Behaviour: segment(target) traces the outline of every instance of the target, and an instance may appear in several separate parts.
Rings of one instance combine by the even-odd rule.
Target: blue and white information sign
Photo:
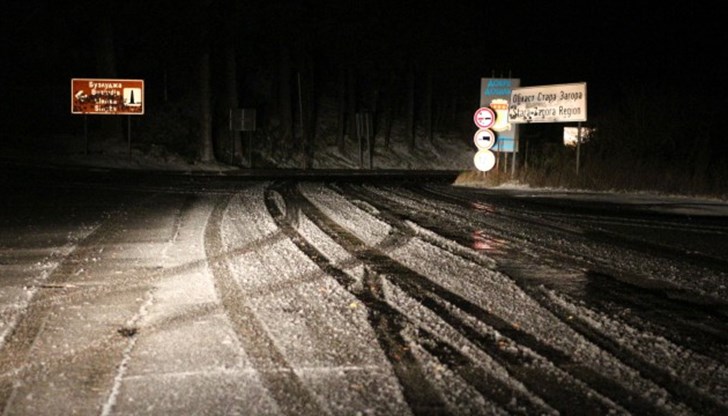
[[[508,112],[512,90],[520,86],[520,79],[514,78],[481,78],[480,107],[489,107],[494,111],[496,118],[494,124],[489,128],[497,133],[497,144],[492,149],[493,151],[504,152],[512,152],[517,149],[516,143],[518,142],[518,126],[510,122]]]

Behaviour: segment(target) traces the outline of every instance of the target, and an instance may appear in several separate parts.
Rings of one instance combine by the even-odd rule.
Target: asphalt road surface
[[[137,414],[344,415],[618,414],[711,415],[728,414],[728,203],[638,196],[455,187],[441,177],[250,177],[7,169],[3,171],[0,216],[0,407],[3,415]]]

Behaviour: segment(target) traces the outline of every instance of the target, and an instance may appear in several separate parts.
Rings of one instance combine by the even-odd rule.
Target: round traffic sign
[[[489,171],[494,167],[496,163],[496,159],[495,155],[492,151],[485,149],[481,149],[475,154],[474,159],[474,163],[477,169],[481,171]]]
[[[474,122],[477,127],[486,129],[491,127],[495,122],[496,118],[496,114],[491,108],[487,107],[480,107],[474,114]]]
[[[496,134],[492,130],[488,129],[480,129],[474,134],[473,138],[475,145],[478,149],[483,149],[487,150],[492,148],[496,142]]]

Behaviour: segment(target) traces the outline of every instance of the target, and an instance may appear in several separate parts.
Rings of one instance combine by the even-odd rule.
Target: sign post
[[[526,87],[515,89],[512,92],[509,110],[509,120],[513,123],[542,123],[565,122],[578,122],[576,144],[576,174],[579,175],[581,132],[582,134],[581,122],[587,121],[587,83],[562,84]]]
[[[495,134],[491,129],[496,121],[496,114],[493,109],[486,107],[481,107],[474,112],[473,121],[478,129],[473,137],[474,143],[479,150],[474,157],[474,163],[477,169],[481,171],[490,171],[495,165],[496,158],[491,149],[497,140]]]
[[[577,135],[576,154],[576,173],[577,177],[579,175],[580,161],[580,144],[582,140],[582,133],[581,122],[579,122],[577,127],[578,131]]]
[[[86,78],[72,78],[71,83],[71,114],[84,114],[84,132],[86,144],[85,151],[88,155],[87,115],[144,115],[144,80],[132,79],[108,79]],[[129,153],[131,158],[131,121],[129,117],[127,125],[127,130]]]
[[[85,113],[84,116],[84,129],[85,149],[85,155],[88,155],[89,151],[88,129],[88,117]]]
[[[253,169],[253,153],[252,149],[253,143],[253,132],[256,131],[256,121],[257,117],[255,108],[231,108],[229,111],[229,125],[231,145],[231,153],[230,162],[232,165],[234,156],[233,153],[235,139],[233,132],[240,132],[247,133],[247,147],[249,168]]]
[[[515,176],[516,159],[519,147],[519,134],[517,125],[511,123],[508,119],[508,108],[512,90],[520,86],[520,78],[481,78],[480,107],[487,106],[494,110],[496,114],[496,121],[491,129],[497,133],[498,138],[498,142],[495,148],[498,154],[512,152],[511,176]],[[509,159],[505,156],[506,167]]]

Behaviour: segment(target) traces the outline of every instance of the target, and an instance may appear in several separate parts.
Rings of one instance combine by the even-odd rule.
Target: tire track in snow
[[[514,354],[500,344],[495,338],[482,335],[472,329],[443,304],[455,305],[487,325],[497,328],[520,342],[558,362],[564,360],[557,351],[481,308],[385,255],[386,247],[370,247],[321,211],[297,190],[293,184],[278,187],[288,206],[298,209],[341,246],[358,259],[377,276],[384,276],[410,296],[436,313],[444,321],[455,328],[509,371],[515,379],[533,391],[538,393],[539,397],[561,412],[569,413],[569,409],[581,408],[594,410],[599,413],[606,413],[616,408],[609,402],[577,381],[568,381],[569,376],[534,354],[521,350]],[[525,398],[510,387],[502,385],[498,389],[506,389],[514,397]],[[411,385],[414,390],[421,388],[421,382]],[[394,238],[411,238],[406,233]],[[641,403],[640,409],[649,408],[649,404]],[[480,391],[487,399],[490,391]],[[370,303],[370,308],[377,310],[378,305]],[[469,359],[463,355],[455,361]],[[441,357],[441,361],[449,361],[449,357]],[[411,321],[406,315],[402,315],[403,319]],[[464,367],[455,367],[462,372]],[[315,258],[326,258],[322,254]],[[509,403],[498,403],[504,407]],[[331,265],[322,265],[330,269]],[[438,337],[434,333],[429,337]],[[471,363],[476,368],[478,363]],[[407,386],[407,379],[402,383]]]
[[[487,212],[499,219],[529,225],[529,232],[540,233],[539,244],[543,250],[546,240],[542,236],[555,235],[568,235],[570,247],[559,246],[555,240],[551,242],[552,255],[559,255],[560,260],[578,265],[599,273],[610,275],[626,284],[638,287],[642,290],[661,292],[666,296],[699,305],[713,306],[717,314],[727,318],[726,309],[728,303],[720,295],[725,292],[726,260],[697,253],[686,254],[683,250],[678,250],[653,243],[641,244],[631,238],[588,228],[572,222],[559,221],[531,214],[519,207],[514,207],[508,202],[505,209],[492,209]],[[409,191],[426,198],[433,198],[469,208],[481,201],[474,201],[472,196],[464,195],[456,190],[447,190],[424,187],[410,186]],[[714,289],[694,286],[692,278],[686,279],[674,274],[674,270],[686,265],[690,267],[694,276],[699,277],[703,285],[710,281]],[[659,277],[663,275],[669,276],[680,283]],[[495,221],[488,221],[491,227]],[[501,196],[498,201],[505,199]]]
[[[444,212],[435,213],[436,220],[404,208],[401,201],[396,203],[400,207],[387,206],[415,222],[466,247],[471,243],[471,237],[451,230],[462,229],[465,223],[467,227],[487,229],[489,234],[500,240],[514,242],[510,246],[506,245],[500,249],[501,253],[493,252],[493,257],[501,257],[501,268],[508,274],[517,278],[521,271],[511,266],[510,258],[517,258],[527,263],[554,268],[546,263],[555,263],[560,270],[577,270],[588,275],[590,284],[596,285],[599,292],[611,293],[614,300],[633,310],[663,311],[663,314],[651,313],[652,321],[660,322],[668,338],[677,325],[688,338],[696,337],[708,344],[724,344],[728,339],[727,315],[723,308],[693,301],[688,307],[704,318],[697,323],[664,316],[670,316],[669,310],[676,307],[685,309],[688,295],[684,289],[654,281],[650,282],[638,273],[634,273],[621,267],[603,266],[600,259],[587,257],[578,250],[550,246],[547,239],[524,235],[513,231],[518,220],[512,216],[503,216],[496,207],[490,207],[487,216],[472,214],[473,208],[471,200],[461,196],[411,189],[414,194],[405,194],[401,191],[395,193],[400,198],[411,201],[405,205],[429,205],[428,198],[434,197],[463,208],[466,212],[450,207]],[[529,227],[527,233],[544,236],[538,227]],[[584,235],[578,234],[570,238],[582,240]],[[522,288],[529,286],[524,279],[520,279]],[[441,227],[437,223],[453,225]],[[505,226],[501,218],[506,221]]]
[[[728,341],[728,305],[725,300],[715,301],[715,297],[706,298],[692,290],[670,283],[664,283],[644,274],[642,270],[633,271],[630,267],[638,269],[643,261],[622,261],[623,265],[609,264],[599,257],[604,251],[589,252],[551,247],[545,239],[536,240],[517,237],[523,252],[545,253],[547,257],[555,259],[560,269],[565,264],[579,269],[586,268],[585,273],[590,282],[602,295],[597,299],[603,309],[609,309],[609,305],[605,305],[605,298],[640,314],[640,320],[632,319],[631,324],[643,329],[656,330],[678,344],[690,343],[692,348],[719,361],[725,358],[725,349],[715,346],[725,346]],[[446,200],[471,210],[472,201],[459,193],[416,189],[411,187],[411,191],[426,198],[439,195]],[[705,267],[714,262],[700,263],[691,255],[684,275],[693,276],[698,273],[704,273]],[[658,259],[650,261],[658,265],[654,275],[674,273],[674,261],[662,262]],[[510,239],[508,229],[493,224],[498,221],[489,220],[483,227]],[[574,233],[569,226],[561,230],[572,240],[583,241],[588,234],[582,232]],[[519,214],[503,214],[499,209],[492,209],[488,215],[518,221]],[[536,226],[528,232],[539,234],[539,223],[553,224],[547,219],[533,219],[531,214],[528,222]],[[597,243],[604,247],[620,247],[621,238],[611,237],[609,245],[597,238]],[[522,271],[505,266],[504,271],[516,278]],[[641,252],[648,259],[654,259],[653,247]],[[482,221],[471,215],[466,219],[476,225]],[[627,237],[627,252],[633,248],[634,242]],[[519,252],[513,251],[508,256],[524,257]],[[465,218],[463,212],[449,211],[455,215]],[[646,322],[651,322],[651,328],[643,328]],[[419,218],[417,222],[428,223],[426,219]],[[617,255],[620,259],[630,258],[626,255]],[[441,217],[441,221],[448,222],[449,218]],[[543,261],[532,256],[531,261]],[[717,267],[717,273],[726,274]],[[671,258],[662,254],[658,258]]]
[[[426,380],[424,373],[407,347],[401,333],[403,323],[394,309],[381,299],[380,283],[373,278],[366,279],[361,290],[352,289],[356,281],[344,271],[329,262],[324,254],[307,242],[296,230],[295,225],[299,220],[290,208],[284,214],[277,205],[272,192],[267,191],[265,202],[270,214],[284,233],[311,259],[323,270],[351,293],[369,309],[368,318],[377,336],[379,343],[390,362],[399,380],[409,407],[416,414],[448,414],[445,404],[438,393]],[[287,201],[293,203],[290,207],[300,208],[299,200],[290,197],[287,187],[279,185],[278,189]]]
[[[294,416],[306,415],[317,416],[326,413],[319,405],[267,333],[264,326],[247,303],[245,294],[238,285],[224,261],[219,260],[224,256],[221,229],[224,212],[233,197],[229,195],[221,198],[213,210],[205,230],[205,249],[215,281],[215,285],[227,314],[247,355],[260,375],[261,379],[284,414]]]
[[[124,241],[128,222],[138,221],[139,217],[128,212],[128,206],[151,206],[153,196],[143,196],[110,212],[101,212],[102,220],[93,230],[76,243],[39,287],[43,289],[32,298],[0,352],[0,407],[6,412],[11,411],[17,386],[32,386],[38,381],[57,376],[64,377],[64,368],[69,365],[80,369],[80,373],[67,377],[67,384],[80,383],[73,377],[87,378],[80,381],[84,386],[81,400],[92,400],[93,395],[104,391],[113,376],[114,362],[109,359],[109,351],[116,351],[124,340],[116,330],[97,337],[83,347],[82,351],[58,349],[55,353],[41,359],[32,354],[35,344],[45,335],[46,325],[56,319],[61,312],[87,302],[89,295],[83,277],[84,268],[97,261],[97,257],[108,244]],[[105,293],[136,292],[145,288],[139,286],[118,291],[118,285],[107,283]],[[84,356],[85,366],[77,366],[79,356]],[[56,328],[48,329],[51,334]],[[80,330],[74,327],[68,331]]]
[[[41,290],[35,293],[26,306],[20,313],[12,329],[6,336],[0,350],[0,409],[7,411],[14,393],[14,380],[32,376],[34,372],[43,370],[43,366],[53,363],[35,363],[30,353],[36,339],[44,328],[47,317],[53,308],[59,301],[59,295],[56,289],[74,288],[67,283],[72,280],[78,265],[86,258],[93,256],[96,252],[96,247],[104,238],[110,227],[118,226],[118,222],[111,223],[107,220],[97,226],[89,233],[80,240],[75,242],[73,249],[64,256],[40,286]],[[98,350],[102,343],[92,346],[88,350]],[[107,217],[119,220],[119,213]],[[110,334],[108,338],[102,341],[108,341],[114,338],[115,334]],[[67,357],[59,357],[56,362],[62,361]]]
[[[647,401],[634,394],[625,387],[581,363],[575,362],[565,353],[539,340],[533,335],[514,328],[506,322],[491,316],[476,305],[461,299],[451,299],[453,294],[438,295],[456,305],[465,312],[486,324],[493,327],[510,339],[539,355],[531,358],[535,361],[545,359],[575,378],[584,382],[591,388],[631,411],[641,414],[659,414],[658,409]],[[437,296],[433,296],[428,299],[419,299],[423,304],[437,313],[440,317],[463,333],[480,348],[491,356],[500,352],[493,347],[502,341],[487,338],[453,316],[449,310],[436,302]],[[349,186],[344,189],[349,194],[361,198],[374,206],[380,211],[376,215],[401,232],[415,233],[401,218],[406,215],[398,211],[375,194],[361,191]],[[458,252],[453,254],[461,256],[474,263],[481,264],[487,269],[490,265],[483,259],[468,253]],[[421,235],[423,239],[445,251],[453,252],[453,248],[445,245],[436,239]],[[523,378],[544,380],[543,374],[526,372]],[[544,387],[537,383],[531,387],[541,395]],[[562,315],[557,315],[563,323],[565,319]],[[526,292],[532,297],[539,294]],[[564,400],[574,400],[571,396]],[[558,386],[559,382],[551,382]]]
[[[520,282],[519,286],[564,323],[582,335],[595,345],[613,355],[626,365],[638,370],[647,378],[663,388],[677,399],[701,413],[710,414],[720,414],[728,411],[724,403],[707,393],[685,382],[671,370],[661,368],[659,364],[652,362],[637,352],[624,347],[614,338],[616,334],[606,332],[573,315],[571,311],[554,302],[539,288],[533,288],[511,271],[505,271]],[[393,226],[401,218],[411,217],[413,221],[430,224],[429,220],[405,211],[391,200],[387,201],[379,194],[356,189],[350,186],[346,188],[347,192],[362,198],[382,211],[380,215]],[[592,369],[572,365],[569,371],[576,376],[590,383],[604,386],[603,391],[615,400],[622,400],[633,395],[618,384],[596,373]],[[650,413],[647,405],[638,401],[635,403],[623,403],[627,408],[631,408],[639,413]],[[447,222],[446,218],[441,218],[438,222]]]

